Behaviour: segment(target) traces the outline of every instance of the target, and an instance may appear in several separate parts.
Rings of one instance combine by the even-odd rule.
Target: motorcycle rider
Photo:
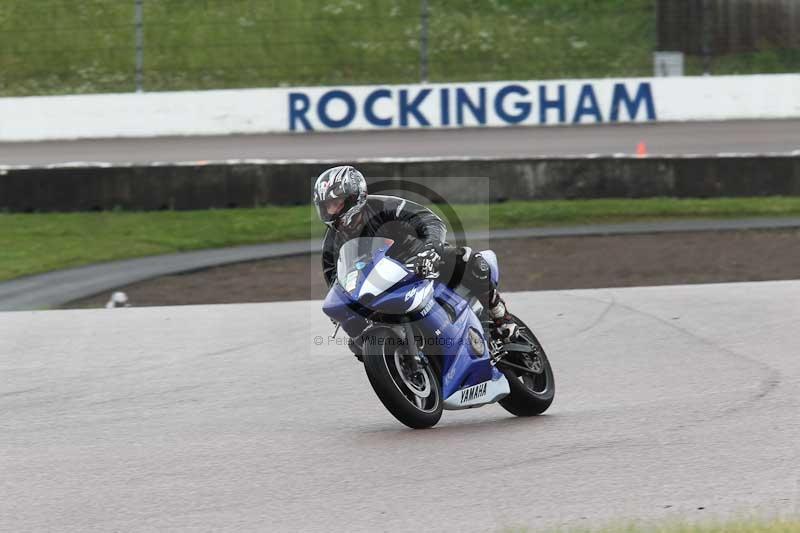
[[[446,279],[459,281],[477,297],[495,324],[491,335],[508,342],[516,338],[517,326],[491,278],[490,266],[482,256],[467,247],[455,247],[446,243],[446,227],[443,221],[429,209],[419,204],[399,197],[367,194],[367,185],[362,173],[351,166],[337,166],[326,170],[319,175],[314,186],[313,199],[320,219],[328,226],[323,243],[322,262],[323,274],[329,289],[336,280],[336,265],[340,248],[348,240],[361,237],[385,237],[395,242],[388,252],[401,262],[413,264],[415,273],[422,278],[437,278],[443,273],[450,275]]]

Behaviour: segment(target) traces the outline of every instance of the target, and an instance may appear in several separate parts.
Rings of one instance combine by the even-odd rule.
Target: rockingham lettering
[[[530,93],[525,87],[518,85],[509,85],[498,91],[494,104],[495,112],[500,119],[509,124],[517,124],[528,119],[531,113],[532,108],[532,104],[524,100]],[[516,95],[520,97],[515,102],[510,105],[516,112],[511,114],[508,110],[509,106],[506,102],[510,95]]]
[[[656,116],[652,91],[651,83],[641,83],[633,100],[630,97],[624,84],[618,82],[614,87],[610,116],[610,121],[615,122],[619,122],[619,109],[621,104],[625,104],[628,115],[631,120],[635,119],[640,108],[644,105],[646,115],[649,120],[655,120]]]
[[[389,128],[427,128],[483,126],[569,124],[656,120],[656,99],[650,82],[634,80],[625,82],[602,81],[586,82],[527,82],[476,84],[453,84],[429,86],[339,88],[322,91],[315,89],[289,91],[287,96],[289,131],[299,131]]]
[[[547,86],[543,85],[539,87],[539,105],[540,111],[539,120],[540,124],[548,124],[547,116],[548,110],[555,110],[558,114],[558,119],[554,122],[562,124],[566,122],[566,89],[565,85],[561,84],[557,88],[557,97],[553,99],[548,99],[548,90]]]

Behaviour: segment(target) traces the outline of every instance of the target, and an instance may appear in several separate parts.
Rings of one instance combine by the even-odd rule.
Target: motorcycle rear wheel
[[[534,416],[545,412],[553,402],[555,391],[555,384],[553,372],[545,351],[531,329],[516,317],[513,318],[519,327],[519,336],[535,348],[527,354],[512,352],[504,358],[516,365],[530,368],[527,372],[517,367],[506,366],[498,361],[497,367],[508,379],[511,392],[508,396],[499,401],[500,405],[509,412],[517,416]]]
[[[439,375],[431,364],[416,364],[408,353],[410,348],[405,345],[393,330],[387,328],[371,332],[369,342],[365,342],[363,360],[366,373],[374,391],[387,410],[399,421],[409,427],[416,429],[428,428],[434,426],[442,416],[443,402]]]

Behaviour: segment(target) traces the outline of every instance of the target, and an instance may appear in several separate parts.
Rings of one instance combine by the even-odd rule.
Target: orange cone
[[[648,154],[646,143],[644,141],[640,141],[637,146],[636,149],[636,153],[637,157],[646,157]]]

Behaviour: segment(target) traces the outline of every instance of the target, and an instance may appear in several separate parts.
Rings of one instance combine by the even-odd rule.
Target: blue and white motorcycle
[[[331,288],[323,305],[323,312],[330,317],[340,327],[355,341],[371,385],[384,406],[402,423],[413,428],[426,428],[435,425],[441,417],[443,409],[466,409],[496,402],[516,416],[531,416],[543,413],[553,401],[555,389],[553,373],[546,354],[530,328],[515,317],[520,332],[514,342],[506,343],[489,335],[491,323],[477,299],[461,286],[452,289],[440,281],[418,278],[411,268],[387,254],[394,241],[381,238],[358,238],[347,242],[341,247],[337,267],[337,281]],[[493,279],[497,282],[499,274],[495,253],[483,250],[482,254],[491,267]]]

